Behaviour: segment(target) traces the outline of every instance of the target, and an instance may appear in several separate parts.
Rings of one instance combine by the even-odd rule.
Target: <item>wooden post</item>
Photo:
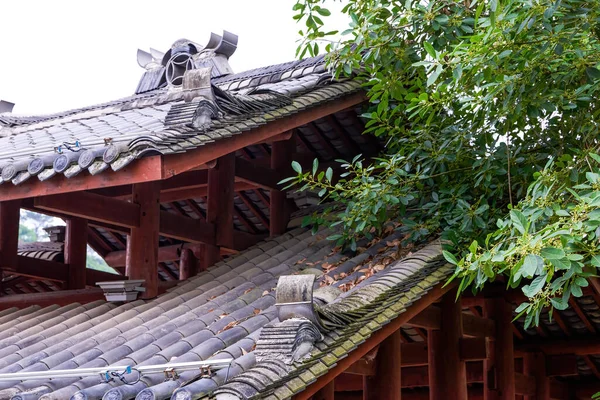
[[[462,333],[462,313],[460,301],[456,301],[456,289],[453,289],[441,299],[441,329],[429,331],[428,339],[429,357],[429,374],[430,400],[437,400],[448,399],[467,400],[467,382],[466,363],[461,359],[460,348]]]
[[[313,396],[313,400],[334,400],[335,392],[335,387],[333,379],[331,382],[321,389]]]
[[[183,248],[181,253],[179,267],[179,280],[185,280],[196,275],[198,271],[197,264],[197,260],[192,250]]]
[[[505,299],[501,298],[494,298],[485,300],[484,317],[495,320],[496,332],[495,339],[492,343],[493,347],[492,352],[492,359],[488,360],[484,365],[485,370],[484,378],[487,378],[484,384],[484,396],[485,400],[514,400],[516,395],[515,386],[515,375],[514,348],[512,326],[512,309]]]
[[[207,268],[220,260],[220,246],[233,248],[233,208],[235,169],[235,154],[231,153],[218,159],[215,167],[209,170],[208,175],[208,193],[206,218],[207,222],[215,224],[216,246],[210,245],[203,245],[204,255],[204,263],[203,268]]]
[[[66,231],[64,251],[65,263],[69,265],[69,274],[67,284],[67,289],[73,290],[78,289],[85,289],[86,283],[87,240],[88,232],[87,220],[74,217],[66,221]]]
[[[401,400],[401,352],[402,338],[400,329],[398,329],[382,342],[377,353],[376,362],[376,373],[372,376],[364,377],[363,400],[375,400],[379,399],[396,400]]]
[[[535,400],[551,400],[550,389],[550,380],[547,376],[546,369],[546,360],[544,354],[535,352],[537,353],[528,353],[523,356],[523,366],[524,374],[526,375],[535,377],[536,383],[536,393],[535,397],[527,396],[524,399],[529,400],[535,398]]]
[[[140,206],[140,223],[139,227],[132,227],[127,243],[126,275],[132,280],[139,279],[144,279],[146,291],[142,294],[141,298],[155,298],[158,294],[158,251],[160,208],[159,198],[160,192],[160,182],[148,182],[133,185],[132,194],[132,201]]]
[[[285,191],[275,190],[271,190],[270,207],[270,231],[271,237],[285,233],[289,217],[286,207],[287,198]],[[292,161],[291,156],[295,149],[295,138],[292,136],[290,140],[274,142],[272,143],[271,164],[271,169],[293,173],[290,167]]]
[[[21,200],[15,200],[13,201],[6,201],[0,202],[0,281],[2,277],[2,271],[13,271],[17,269],[17,260],[20,214]]]

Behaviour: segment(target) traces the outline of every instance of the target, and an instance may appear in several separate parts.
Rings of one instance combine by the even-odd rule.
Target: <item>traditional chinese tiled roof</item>
[[[303,389],[381,327],[401,313],[436,284],[447,277],[450,270],[440,258],[440,244],[433,243],[411,253],[401,245],[401,232],[392,232],[384,239],[361,243],[361,250],[355,253],[343,252],[324,237],[329,233],[324,230],[315,236],[303,228],[296,228],[281,236],[270,239],[216,265],[171,289],[154,300],[117,304],[100,301],[89,304],[6,310],[0,313],[0,373],[93,367],[162,364],[172,361],[180,362],[232,358],[231,367],[203,377],[196,371],[183,372],[176,380],[165,380],[163,375],[144,375],[137,383],[125,384],[118,380],[106,384],[96,377],[0,382],[0,399],[167,399],[203,398],[216,393],[227,393],[242,398],[288,398]],[[319,330],[308,321],[278,320],[275,289],[280,276],[305,276],[314,274],[315,306],[325,329]],[[280,339],[286,349],[297,350],[298,359],[290,358],[287,363],[269,356],[274,351],[270,339],[284,332]]]
[[[239,134],[278,119],[309,109],[359,90],[360,85],[353,81],[332,81],[322,56],[210,79],[210,101],[190,99],[182,88],[162,87],[108,103],[45,116],[15,116],[9,113],[0,114],[0,183],[20,184],[32,178],[46,181],[59,173],[69,178],[85,171],[95,175],[109,169],[118,171],[133,161],[148,155],[181,153]],[[194,122],[200,108],[209,104],[211,119],[200,126]]]

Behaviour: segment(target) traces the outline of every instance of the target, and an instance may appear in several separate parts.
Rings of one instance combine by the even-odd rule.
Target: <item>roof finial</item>
[[[7,101],[1,100],[0,101],[0,114],[5,113],[11,113],[15,104]]]

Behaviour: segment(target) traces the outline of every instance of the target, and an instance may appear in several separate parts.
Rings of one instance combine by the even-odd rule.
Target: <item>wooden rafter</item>
[[[237,192],[237,193],[240,198],[244,203],[250,210],[261,222],[265,228],[269,228],[269,221],[264,214],[256,205],[252,200],[250,200],[244,192]]]
[[[89,226],[88,227],[88,243],[95,252],[102,257],[104,257],[112,251],[116,250],[116,248],[100,235],[98,234],[96,230]]]
[[[597,333],[597,330],[588,318],[580,307],[577,301],[572,297],[569,300],[569,304],[571,307],[575,312],[579,318],[586,327],[590,333],[595,334]]]
[[[330,115],[326,117],[326,120],[336,134],[344,143],[349,149],[352,154],[358,154],[362,153],[362,152],[357,143],[354,141],[346,130],[339,122],[335,115]]]
[[[301,144],[311,155],[315,156],[319,153],[316,150],[312,145],[301,132],[300,130],[296,130],[296,137],[297,142]]]
[[[253,194],[254,192],[256,195],[263,203],[266,207],[270,207],[270,200],[264,193],[260,188],[255,189],[257,190],[253,190]]]
[[[194,213],[198,215],[199,219],[206,221],[206,213],[194,200],[188,199],[184,201],[191,209]]]
[[[338,158],[341,156],[339,152],[333,145],[325,135],[318,127],[314,122],[308,123],[306,127],[312,134],[316,136],[319,142],[326,152],[333,158]]]
[[[237,218],[250,232],[255,234],[259,232],[258,231],[256,227],[250,222],[245,214],[240,211],[238,207],[234,203],[234,214]]]
[[[159,262],[158,265],[159,269],[168,276],[169,280],[178,280],[178,278],[168,266],[162,262]]]

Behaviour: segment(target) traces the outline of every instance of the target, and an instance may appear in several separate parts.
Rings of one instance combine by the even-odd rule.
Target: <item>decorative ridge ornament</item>
[[[229,57],[234,53],[237,47],[238,36],[225,30],[222,36],[212,33],[209,41],[205,47],[186,39],[180,39],[174,42],[170,49],[164,53],[152,49],[148,52],[138,49],[137,56],[138,64],[146,70],[140,81],[136,90],[136,94],[142,93],[163,87],[167,85],[171,88],[180,88],[183,83],[183,78],[187,71],[207,67],[211,68],[212,77],[219,77],[234,73],[228,62]]]

